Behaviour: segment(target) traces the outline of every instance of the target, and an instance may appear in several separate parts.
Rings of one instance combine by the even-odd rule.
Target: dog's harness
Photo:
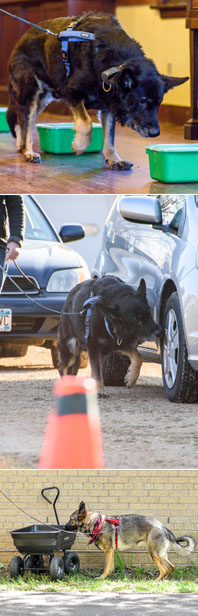
[[[96,541],[98,538],[102,530],[103,526],[102,516],[100,513],[95,523],[92,533],[88,533],[90,537],[88,544],[89,545]],[[107,522],[115,527],[115,544],[116,550],[118,547],[118,530],[120,522],[121,521],[117,518],[113,518],[107,517],[103,521]],[[89,525],[88,524],[87,529],[88,530],[89,529]]]
[[[102,301],[102,296],[99,296],[101,295],[95,296],[91,295],[84,303],[83,305],[83,309],[86,309],[85,326],[85,340],[88,340],[90,334],[90,330],[92,311],[95,304],[103,302]],[[116,339],[118,347],[122,344],[122,339],[117,337],[111,332],[108,320],[106,315],[104,315],[104,324],[107,332],[112,339]]]
[[[71,69],[69,55],[69,42],[80,42],[84,41],[95,40],[95,36],[93,33],[81,31],[76,31],[74,30],[79,20],[76,20],[71,23],[67,30],[60,32],[57,37],[61,43],[62,51],[62,61],[64,62],[67,76],[68,78],[70,75]]]

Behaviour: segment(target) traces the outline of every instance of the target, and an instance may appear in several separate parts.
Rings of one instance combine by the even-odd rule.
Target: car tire
[[[161,342],[162,372],[164,389],[167,397],[171,402],[196,402],[198,399],[198,373],[193,370],[187,359],[187,349],[184,334],[181,310],[178,296],[175,291],[168,299],[163,316],[162,328],[164,333]]]
[[[58,556],[54,556],[51,560],[50,565],[50,575],[52,580],[60,580],[63,578],[64,570],[64,565],[62,557]]]
[[[128,368],[130,364],[130,360],[127,356],[123,356],[121,353],[113,352],[108,355],[104,357],[102,369],[104,384],[106,386],[125,386],[124,378],[127,372]]]
[[[20,556],[16,556],[12,558],[12,559],[9,566],[10,577],[12,578],[16,578],[24,575],[24,563],[21,557]]]
[[[78,554],[75,552],[70,552],[64,555],[64,570],[66,574],[70,574],[78,572],[80,568],[80,560]]]

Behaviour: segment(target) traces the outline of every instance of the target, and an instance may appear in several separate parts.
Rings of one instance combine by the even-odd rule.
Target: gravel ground
[[[124,387],[107,388],[109,397],[99,402],[105,463],[105,468],[198,468],[198,462],[198,404],[173,404],[166,399],[163,389],[161,375],[161,366],[143,363],[140,379],[132,391]],[[40,348],[30,347],[25,358],[0,358],[0,431],[1,435],[0,444],[0,468],[37,468],[48,413],[53,403],[53,387],[59,373],[52,367],[50,351]],[[89,369],[79,371],[84,375],[89,374]]]

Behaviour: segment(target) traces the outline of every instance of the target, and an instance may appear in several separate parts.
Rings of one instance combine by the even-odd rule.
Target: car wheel
[[[15,578],[19,576],[23,576],[24,574],[24,564],[22,558],[18,556],[14,556],[16,557],[13,557],[10,563],[9,568],[10,576],[11,578]]]
[[[70,552],[64,555],[64,570],[66,574],[70,574],[76,572],[78,572],[80,568],[80,560],[78,554],[75,552]]]
[[[181,311],[178,296],[175,291],[168,300],[164,311],[162,327],[164,333],[161,342],[162,370],[164,390],[168,399],[172,402],[194,402],[198,400],[198,374],[191,367],[187,359],[187,351],[184,334]]]
[[[108,355],[104,357],[102,369],[104,385],[109,386],[125,386],[124,378],[127,372],[128,368],[130,364],[130,360],[128,357],[124,356],[120,353],[117,352],[113,352]]]
[[[62,557],[58,556],[54,556],[51,560],[50,565],[50,575],[52,580],[57,580],[57,579],[61,580],[63,578],[64,570],[64,566]]]
[[[28,346],[26,345],[18,345],[12,344],[14,345],[9,345],[1,348],[0,351],[0,356],[3,357],[22,357],[26,355],[28,348]]]

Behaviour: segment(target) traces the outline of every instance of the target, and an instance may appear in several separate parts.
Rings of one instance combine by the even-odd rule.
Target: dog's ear
[[[189,77],[180,78],[163,75],[161,73],[160,77],[164,85],[164,93],[165,93],[169,90],[186,82],[189,78]]]
[[[144,279],[142,278],[140,281],[140,283],[136,293],[136,295],[143,297],[146,297],[146,284]]]
[[[123,90],[126,92],[130,91],[131,89],[136,87],[138,82],[138,78],[140,74],[141,70],[140,66],[138,64],[134,64],[133,67],[131,64],[130,68],[126,68],[122,70],[119,76],[119,82]]]
[[[86,506],[84,502],[82,500],[79,505],[78,515],[79,519],[83,519],[86,515]]]

